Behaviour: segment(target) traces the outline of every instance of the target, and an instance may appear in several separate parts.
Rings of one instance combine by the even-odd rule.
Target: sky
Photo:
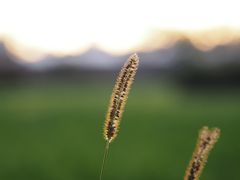
[[[196,32],[221,28],[227,28],[234,29],[234,34],[240,32],[240,15],[239,6],[240,2],[236,0],[202,0],[200,1],[188,0],[117,0],[53,0],[0,0],[0,38],[8,42],[9,46],[14,50],[16,54],[30,61],[34,61],[44,54],[52,53],[61,55],[79,53],[86,51],[90,47],[94,46],[114,54],[119,54],[133,51],[150,39],[156,31],[179,31],[192,34]]]

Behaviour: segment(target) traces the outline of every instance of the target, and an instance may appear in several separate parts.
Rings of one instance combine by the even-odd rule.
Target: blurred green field
[[[201,179],[208,180],[239,180],[240,144],[238,139],[240,135],[240,92],[226,91],[217,93],[217,90],[203,93],[195,93],[175,87],[169,87],[156,82],[144,82],[136,81],[130,95],[121,125],[119,136],[111,145],[103,180],[166,180],[183,179],[184,173],[193,151],[198,131],[202,126],[207,125],[211,127],[216,126],[222,129],[222,136],[210,156],[209,161],[204,171]],[[105,144],[102,135],[102,128],[113,84],[63,84],[5,86],[0,88],[0,180],[91,180],[98,179]]]

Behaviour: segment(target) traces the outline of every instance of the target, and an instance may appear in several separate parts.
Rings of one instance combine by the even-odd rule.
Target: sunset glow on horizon
[[[108,52],[115,54],[119,54],[137,50],[143,47],[147,49],[155,46],[169,44],[173,36],[171,34],[161,39],[161,35],[154,43],[154,31],[163,31],[182,32],[189,35],[195,45],[204,50],[220,43],[229,42],[240,35],[240,14],[238,2],[233,0],[225,0],[221,1],[213,0],[212,1],[204,0],[198,2],[189,0],[177,1],[172,0],[166,1],[158,0],[148,0],[136,1],[122,0],[120,1],[106,0],[99,1],[95,0],[82,1],[76,0],[43,0],[39,1],[25,0],[20,1],[14,0],[4,0],[0,2],[1,9],[0,14],[0,38],[7,41],[16,54],[32,62],[43,55],[48,53],[61,55],[77,53],[81,53],[90,47],[95,46]],[[204,33],[208,29],[214,36]],[[223,27],[222,31],[218,31],[218,27]],[[205,41],[201,37],[206,37]]]

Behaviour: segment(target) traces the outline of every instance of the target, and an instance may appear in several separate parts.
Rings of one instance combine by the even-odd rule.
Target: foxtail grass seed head
[[[104,169],[105,164],[105,160],[107,159],[109,149],[109,145],[112,141],[117,135],[117,132],[119,128],[119,125],[121,118],[129,92],[131,85],[132,84],[138,67],[139,61],[137,54],[132,54],[128,59],[122,68],[116,81],[112,94],[108,110],[106,117],[104,128],[104,137],[106,141],[106,143],[104,155],[101,169],[100,174],[100,180],[102,180]]]
[[[122,114],[124,110],[125,104],[128,97],[129,92],[131,85],[132,84],[139,64],[139,59],[137,55],[138,54],[132,54],[128,59],[122,68],[116,81],[112,94],[110,101],[109,108],[106,117],[104,128],[104,139],[110,143],[117,135]]]
[[[218,139],[220,135],[220,129],[216,128],[210,129],[208,127],[204,127],[200,130],[198,140],[196,146],[196,147],[191,160],[188,167],[185,175],[184,180],[198,180],[205,165],[208,157],[209,152],[211,151]]]

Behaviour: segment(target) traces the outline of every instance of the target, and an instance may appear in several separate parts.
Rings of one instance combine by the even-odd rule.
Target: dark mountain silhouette
[[[0,42],[0,72],[9,71],[13,71],[18,70],[19,66],[13,61],[11,56],[5,45],[5,44]]]
[[[182,84],[191,85],[200,85],[231,84],[236,84],[240,85],[240,44],[229,44],[215,47],[214,49],[207,51],[202,51],[198,49],[187,39],[178,41],[170,47],[163,49],[158,49],[146,52],[139,52],[140,60],[140,74],[143,77],[151,76],[151,78],[158,78],[167,77]],[[30,78],[44,77],[48,79],[51,77],[69,78],[73,79],[81,77],[86,79],[90,77],[99,77],[103,76],[107,77],[121,67],[124,62],[130,54],[116,56],[103,51],[95,47],[93,47],[81,54],[77,55],[59,57],[51,55],[46,55],[42,60],[35,63],[27,63],[23,64],[17,63],[18,61],[7,49],[3,43],[0,43],[0,77],[21,77]]]
[[[18,62],[17,58],[12,54],[8,50],[3,42],[0,42],[0,78],[6,79],[11,78],[16,78],[20,77],[25,74],[27,70],[24,66],[19,63]]]
[[[120,56],[114,56],[105,52],[94,47],[89,49],[85,52],[81,54],[73,56],[55,57],[57,56],[48,55],[44,57],[41,61],[31,64],[28,64],[28,67],[37,70],[51,70],[60,68],[64,69],[65,66],[68,70],[69,68],[78,69],[85,69],[106,70],[110,70],[115,68],[119,66],[124,61],[122,57]]]
[[[195,49],[195,48],[188,45],[187,46],[185,41],[184,45],[180,45],[178,49],[177,57],[178,61],[175,65],[177,65],[173,69],[174,79],[181,83],[192,87],[207,86],[213,87],[218,86],[240,86],[240,44],[229,44],[215,47],[215,48],[209,51],[203,52]]]

